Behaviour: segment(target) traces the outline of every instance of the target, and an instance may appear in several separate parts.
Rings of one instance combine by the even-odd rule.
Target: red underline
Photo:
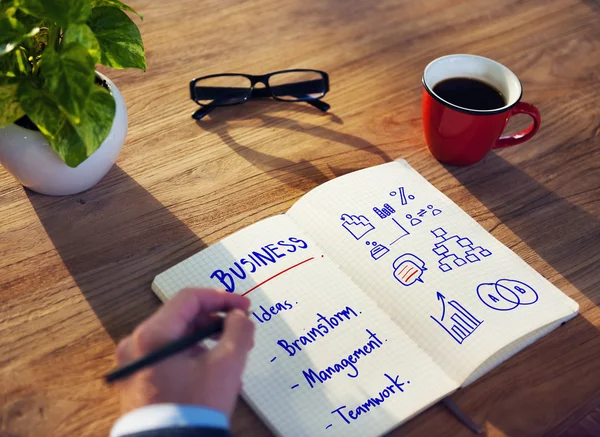
[[[314,259],[314,257],[311,257],[292,266],[276,274],[255,286],[244,293],[241,295],[244,296],[268,282],[286,272],[305,263]]]

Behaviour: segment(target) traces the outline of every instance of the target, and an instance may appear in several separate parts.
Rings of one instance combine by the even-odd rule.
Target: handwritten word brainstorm
[[[300,249],[304,249],[308,248],[308,244],[303,240],[294,237],[290,237],[286,240],[281,240],[274,244],[268,244],[255,251],[248,253],[248,255],[233,263],[231,267],[215,270],[210,276],[211,279],[217,279],[224,286],[226,291],[233,292],[236,290],[236,282],[240,282],[248,278],[248,274],[256,272],[259,269],[269,265],[274,264],[280,259],[298,251]]]
[[[335,374],[344,373],[351,378],[355,378],[359,376],[359,371],[356,365],[361,358],[367,356],[384,345],[384,341],[378,338],[376,333],[366,329],[367,338],[365,344],[352,351],[346,352],[343,357],[322,370],[311,368],[301,371],[308,385],[312,388],[319,383],[322,384],[331,379]],[[288,357],[294,357],[304,350],[307,346],[320,340],[335,330],[340,326],[347,324],[358,317],[363,312],[358,312],[347,305],[345,308],[331,316],[326,316],[320,313],[316,314],[317,320],[317,324],[309,329],[305,334],[296,339],[281,339],[277,341],[278,346],[286,351]]]

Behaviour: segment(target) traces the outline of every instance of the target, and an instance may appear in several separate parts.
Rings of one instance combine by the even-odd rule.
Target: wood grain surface
[[[116,391],[104,385],[100,377],[114,366],[114,344],[160,305],[149,286],[155,275],[238,229],[286,210],[308,190],[339,175],[402,157],[503,243],[580,304],[581,314],[453,397],[457,404],[492,436],[542,436],[567,437],[600,435],[600,4],[598,0],[430,0],[425,2],[382,0],[207,0],[129,1],[145,17],[140,27],[147,51],[148,72],[103,70],[123,92],[130,113],[128,138],[115,167],[96,187],[79,195],[54,199],[25,190],[6,172],[0,169],[0,436],[106,436],[119,411]],[[445,167],[432,158],[425,147],[420,117],[421,71],[433,58],[450,53],[474,53],[492,58],[512,68],[524,84],[524,100],[540,107],[543,125],[537,136],[527,144],[489,154],[481,163],[469,168]],[[262,73],[296,67],[324,69],[331,76],[330,113],[325,115],[306,104],[260,101],[216,111],[197,124],[190,116],[196,106],[188,97],[188,81],[196,76],[222,72]],[[393,436],[471,436],[444,408],[436,406],[394,431]],[[271,435],[242,401],[233,418],[233,434],[240,436]],[[528,121],[524,118],[510,123],[509,131]]]

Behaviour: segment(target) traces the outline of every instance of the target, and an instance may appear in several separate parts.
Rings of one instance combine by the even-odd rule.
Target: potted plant
[[[118,0],[0,0],[0,163],[23,185],[37,192],[54,195],[66,195],[84,191],[97,183],[113,165],[125,139],[127,128],[127,111],[119,90],[108,78],[94,70],[98,63],[115,68],[133,68],[146,69],[145,53],[138,28],[124,11],[136,12]]]

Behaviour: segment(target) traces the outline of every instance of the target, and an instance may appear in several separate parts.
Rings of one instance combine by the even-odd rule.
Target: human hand
[[[205,406],[222,412],[230,417],[241,387],[241,378],[248,353],[253,345],[254,324],[249,320],[245,313],[250,303],[248,299],[236,294],[206,289],[184,289],[149,318],[140,324],[133,333],[119,343],[116,353],[119,366],[128,364],[167,344],[209,324],[215,312],[227,311],[223,331],[216,346],[210,350],[200,346],[196,346],[167,359],[151,367],[141,370],[119,384],[122,414],[143,406],[161,403],[170,403]]]

